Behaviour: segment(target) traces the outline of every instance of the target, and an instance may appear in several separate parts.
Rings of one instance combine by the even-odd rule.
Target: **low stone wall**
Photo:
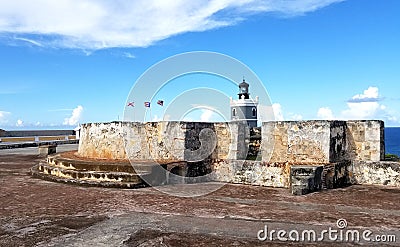
[[[292,163],[271,163],[260,161],[230,160],[214,160],[211,166],[214,181],[265,186],[274,187],[290,188],[293,194],[300,195],[309,193],[323,189],[330,189],[343,187],[348,185],[352,182],[351,161],[345,161],[333,163],[312,163],[308,164]]]
[[[386,185],[400,187],[400,162],[378,161],[353,161],[352,170],[351,169],[352,175],[352,183],[356,184]]]
[[[273,187],[280,187],[289,188],[289,182],[290,164],[286,163],[270,163],[259,161],[231,160],[215,160],[212,165],[212,170],[214,173],[214,181],[224,182],[246,184],[266,186]]]

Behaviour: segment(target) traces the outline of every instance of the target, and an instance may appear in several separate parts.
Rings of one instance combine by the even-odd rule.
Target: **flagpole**
[[[163,113],[162,120],[164,120],[165,113],[165,109],[163,104],[162,108],[163,106]]]
[[[151,108],[151,104],[149,108],[150,114],[150,121],[149,122],[153,121],[152,120]]]

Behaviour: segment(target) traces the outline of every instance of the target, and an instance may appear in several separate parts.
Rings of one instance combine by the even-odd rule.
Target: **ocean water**
[[[389,127],[385,128],[385,150],[386,154],[395,154],[399,156],[400,156],[400,127]]]

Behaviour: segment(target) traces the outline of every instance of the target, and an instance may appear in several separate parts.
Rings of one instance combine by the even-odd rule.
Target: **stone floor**
[[[380,186],[353,186],[341,189],[323,191],[302,196],[292,196],[287,189],[278,189],[252,186],[212,183],[189,185],[172,185],[164,187],[162,192],[156,188],[148,188],[131,190],[85,187],[49,182],[33,178],[28,173],[29,169],[40,160],[33,150],[19,150],[1,150],[0,157],[0,246],[279,246],[358,246],[358,243],[331,242],[327,238],[322,242],[280,242],[276,239],[261,241],[257,239],[257,233],[267,225],[269,232],[273,229],[291,231],[313,230],[319,232],[329,228],[338,229],[336,223],[338,219],[345,219],[348,224],[347,229],[362,231],[369,230],[375,234],[388,235],[396,235],[397,243],[385,243],[389,246],[400,246],[400,189]],[[199,197],[190,197],[192,191],[204,191],[217,189],[213,192]],[[185,191],[186,198],[172,196],[177,191]]]

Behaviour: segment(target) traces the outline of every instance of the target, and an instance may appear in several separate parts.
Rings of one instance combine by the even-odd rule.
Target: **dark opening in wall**
[[[246,160],[261,160],[262,157],[261,156],[260,148],[261,144],[261,127],[254,127],[250,128],[250,140]]]

